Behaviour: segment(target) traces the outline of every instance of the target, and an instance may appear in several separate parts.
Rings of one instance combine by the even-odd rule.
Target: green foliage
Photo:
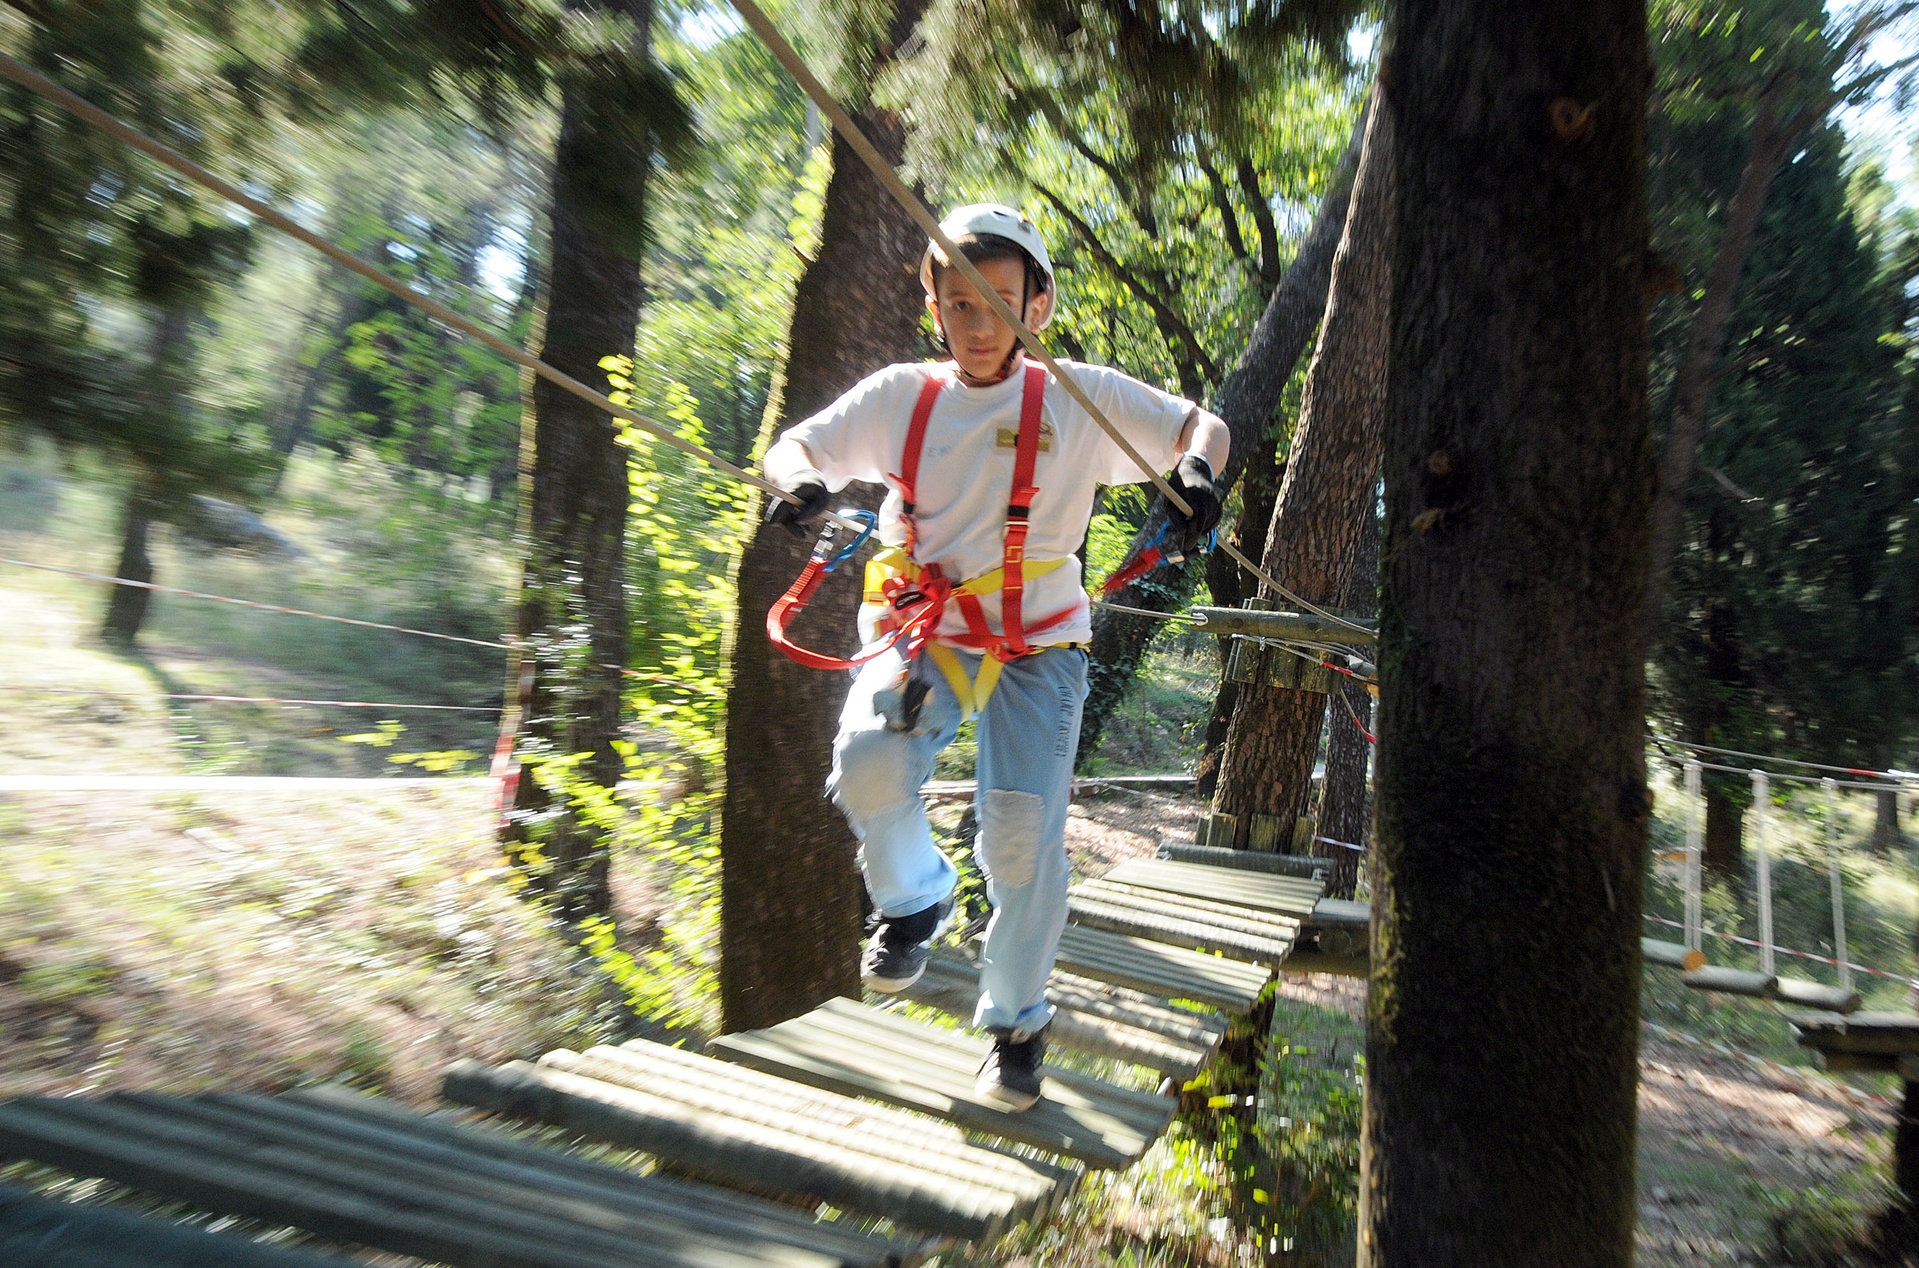
[[[918,110],[910,157],[949,202],[988,197],[1024,205],[1047,236],[1061,280],[1061,315],[1052,330],[1063,349],[1203,398],[1231,364],[1283,266],[1287,241],[1304,228],[1348,137],[1362,85],[1344,66],[1345,5],[1232,6],[1151,16],[1097,2],[1040,6],[958,3],[935,4],[922,24],[920,50],[888,74],[881,98]]]
[[[1739,289],[1717,385],[1655,659],[1660,706],[1691,737],[1731,747],[1880,767],[1908,752],[1919,726],[1919,562],[1912,505],[1919,492],[1919,434],[1909,288],[1919,269],[1907,242],[1912,232],[1866,202],[1856,214],[1838,128],[1815,124],[1775,181]],[[1654,416],[1664,416],[1697,296],[1717,247],[1721,209],[1737,183],[1763,91],[1781,84],[1790,89],[1767,108],[1778,113],[1818,107],[1834,90],[1842,53],[1819,5],[1809,0],[1771,0],[1763,5],[1667,4],[1658,9],[1660,90],[1651,130],[1651,192],[1656,246],[1679,269],[1682,293],[1653,309]]]

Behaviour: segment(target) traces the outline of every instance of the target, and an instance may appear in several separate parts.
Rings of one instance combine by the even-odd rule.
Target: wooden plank
[[[954,1071],[964,1074],[970,1084],[991,1047],[990,1037],[911,1019],[898,1010],[874,1008],[849,999],[830,999],[809,1016],[817,1019],[832,1018],[836,1025],[863,1038],[870,1035],[907,1045],[920,1046],[929,1058],[946,1062]],[[1143,1123],[1160,1124],[1172,1105],[1168,1098],[1157,1093],[1121,1087],[1087,1074],[1063,1070],[1047,1076],[1062,1084],[1108,1100],[1116,1107],[1132,1106]]]
[[[1760,998],[1774,998],[1778,981],[1775,976],[1723,966],[1706,965],[1698,969],[1685,972],[1681,979],[1688,987],[1728,994]]]
[[[1133,936],[1188,949],[1215,951],[1230,958],[1258,964],[1276,965],[1283,961],[1294,943],[1290,935],[1279,937],[1265,936],[1177,914],[1177,909],[1155,908],[1142,903],[1105,901],[1093,896],[1073,893],[1068,900],[1069,920],[1080,926]]]
[[[1198,1072],[1210,1055],[1217,1041],[1182,1042],[1123,1021],[1076,1008],[1062,998],[1057,988],[1048,988],[1056,1010],[1049,1038],[1058,1046],[1150,1068],[1188,1080]],[[966,1023],[975,1015],[978,992],[977,968],[956,956],[946,962],[936,955],[919,981],[901,993],[908,999],[939,1009]]]
[[[664,1225],[652,1228],[642,1240],[498,1210],[483,1202],[411,1184],[399,1189],[382,1173],[345,1169],[296,1145],[233,1140],[216,1129],[178,1119],[119,1097],[104,1101],[23,1099],[0,1106],[0,1150],[134,1186],[219,1212],[293,1225],[325,1236],[468,1268],[561,1268],[573,1264],[599,1268],[737,1268],[775,1263],[785,1268],[829,1268],[846,1260],[794,1247],[696,1237]]]
[[[392,1102],[332,1085],[294,1091],[273,1099],[278,1103],[310,1106],[327,1111],[335,1123],[345,1119],[360,1120],[375,1128],[390,1128],[416,1150],[442,1148],[473,1164],[500,1162],[521,1182],[591,1195],[638,1210],[650,1210],[658,1206],[760,1237],[811,1238],[818,1246],[851,1262],[865,1262],[883,1238],[815,1220],[788,1208],[694,1181],[654,1173],[644,1176],[553,1149],[538,1146],[502,1131],[434,1116],[424,1117]],[[922,1248],[898,1241],[883,1248],[884,1262],[916,1262]]]
[[[51,1200],[0,1185],[0,1264],[37,1268],[347,1268],[348,1261],[254,1241],[235,1235],[216,1233],[110,1207]]]
[[[698,1109],[632,1085],[640,1080],[604,1053],[595,1061],[555,1052],[556,1064],[536,1066],[521,1062],[490,1068],[472,1062],[454,1066],[445,1077],[449,1098],[500,1112],[535,1118],[587,1136],[652,1153],[693,1174],[736,1187],[889,1215],[908,1225],[969,1239],[995,1237],[1030,1212],[1048,1207],[1055,1182],[1036,1168],[990,1175],[930,1147],[922,1161],[877,1156],[858,1126],[874,1117],[857,1113],[849,1126],[829,1116],[811,1131],[792,1130],[796,1116],[763,1111],[750,1117]]]
[[[988,1046],[985,1041],[879,1013],[855,1002],[834,1000],[807,1015],[768,1029],[720,1037],[714,1044],[716,1054],[764,1071],[845,1094],[868,1097],[944,1118],[970,1130],[981,1131],[1103,1167],[1124,1167],[1137,1159],[1171,1120],[1172,1100],[1127,1091],[1080,1076],[1049,1069],[1042,1101],[1027,1111],[1013,1112],[973,1096],[973,1077]]]
[[[1352,900],[1322,897],[1316,901],[1310,914],[1304,922],[1308,930],[1342,929],[1355,930],[1363,934],[1369,930],[1371,915],[1369,904]]]
[[[1115,1016],[1141,1028],[1182,1040],[1216,1047],[1231,1025],[1229,1018],[1216,1009],[1180,1006],[1158,995],[1057,969],[1049,980],[1049,992],[1055,1001],[1070,1000],[1074,1008],[1104,1016]]]
[[[1062,935],[1057,964],[1073,973],[1171,999],[1191,1000],[1236,1016],[1249,1012],[1272,975],[1271,969],[1114,933],[1069,925]]]
[[[1172,891],[1128,885],[1102,879],[1083,882],[1073,887],[1071,892],[1111,903],[1136,905],[1167,914],[1216,924],[1223,928],[1271,938],[1295,939],[1303,927],[1301,920],[1295,917],[1176,893]]]
[[[799,1243],[834,1260],[847,1250],[864,1259],[885,1254],[880,1245],[857,1238],[829,1237],[825,1247],[811,1222],[771,1219],[777,1208],[766,1207],[757,1230],[745,1221],[728,1223],[679,1211],[667,1202],[617,1203],[544,1184],[529,1184],[524,1175],[504,1175],[485,1161],[443,1149],[424,1153],[393,1132],[369,1132],[356,1123],[304,1105],[280,1106],[268,1097],[242,1096],[184,1098],[134,1095],[118,1098],[148,1114],[149,1130],[156,1122],[171,1130],[199,1131],[231,1152],[252,1149],[299,1157],[300,1164],[321,1177],[348,1176],[372,1193],[428,1194],[432,1203],[469,1212],[479,1211],[496,1223],[549,1238],[555,1243],[622,1257],[631,1253],[633,1243],[721,1241],[729,1244],[756,1241],[773,1248]],[[636,1190],[646,1183],[634,1176]]]
[[[1887,1012],[1856,1012],[1848,1016],[1822,1012],[1788,1015],[1796,1039],[1801,1045],[1832,1053],[1880,1054],[1893,1056],[1919,1054],[1919,1014]]]
[[[1786,1004],[1843,1014],[1855,1013],[1862,1003],[1859,993],[1851,989],[1802,979],[1780,976],[1777,981],[1775,997]]]
[[[549,1202],[586,1205],[593,1220],[602,1220],[601,1207],[636,1220],[659,1220],[726,1237],[801,1245],[841,1259],[861,1262],[913,1258],[924,1248],[813,1220],[791,1209],[704,1185],[658,1175],[639,1176],[630,1171],[528,1144],[497,1130],[425,1118],[390,1102],[342,1088],[318,1088],[274,1098],[215,1096],[197,1098],[215,1105],[240,1107],[255,1117],[276,1120],[309,1140],[330,1140],[367,1146],[385,1157],[410,1159],[440,1174],[471,1173],[491,1178]]]
[[[1311,916],[1324,885],[1315,880],[1154,859],[1136,859],[1125,862],[1104,875],[1105,881],[1171,891],[1179,894],[1261,910],[1272,911],[1302,919]]]
[[[1308,878],[1330,876],[1333,860],[1314,856],[1262,853],[1174,841],[1163,840],[1158,852],[1160,858],[1168,861],[1224,867],[1267,874],[1286,875]]]
[[[1642,960],[1661,966],[1689,971],[1704,967],[1707,960],[1703,953],[1683,945],[1641,936]]]

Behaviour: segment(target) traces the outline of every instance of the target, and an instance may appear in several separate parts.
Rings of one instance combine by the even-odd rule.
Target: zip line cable
[[[464,637],[390,624],[225,596],[52,565],[0,557],[0,564],[65,575],[153,592],[162,593],[354,626],[400,633],[490,649],[510,650],[510,644]]]
[[[1042,363],[1092,419],[1139,468],[1171,505],[1190,516],[1193,508],[1104,415],[1034,333],[943,230],[937,220],[824,85],[816,78],[796,51],[753,0],[729,0],[735,10],[775,56],[895,200],[938,246],[951,267],[957,268],[975,288],[995,314],[1008,323],[1029,354]],[[1356,630],[1364,628],[1315,605],[1288,589],[1230,543],[1222,540],[1217,546],[1281,596],[1322,617]]]
[[[0,75],[42,96],[164,166],[209,189],[270,225],[325,255],[335,263],[428,314],[447,327],[469,337],[568,392],[704,462],[777,498],[798,505],[800,499],[762,478],[679,436],[670,428],[611,400],[608,396],[552,366],[315,233],[173,149],[153,139],[9,55],[0,52]],[[847,529],[858,529],[860,524],[829,513],[828,517]]]
[[[204,592],[42,563],[0,557],[0,564],[76,577],[104,583],[270,612],[463,644],[487,649],[514,650],[514,643],[504,641],[487,641],[398,625],[348,617]],[[666,676],[619,666],[605,665],[605,669],[616,670],[625,677],[698,691],[700,686]]]

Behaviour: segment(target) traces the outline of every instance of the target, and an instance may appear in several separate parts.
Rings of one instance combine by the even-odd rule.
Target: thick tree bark
[[[799,573],[811,546],[781,529],[761,529],[745,552],[738,573],[739,615],[731,659],[721,871],[721,1003],[725,1030],[734,1031],[779,1023],[837,995],[858,995],[857,964],[865,904],[852,833],[824,793],[832,740],[848,685],[847,676],[804,668],[786,659],[764,635],[765,613]],[[919,359],[922,303],[915,272],[926,238],[837,135],[818,255],[801,276],[795,297],[786,361],[768,413],[768,435],[802,420],[885,364]],[[851,566],[827,577],[796,633],[803,643],[842,655],[854,650],[860,570]],[[890,162],[903,154],[905,130],[897,116],[869,106],[854,116]],[[901,0],[893,20],[893,45],[909,34],[924,6],[922,0]],[[849,487],[843,504],[874,506],[878,491]]]
[[[1360,1228],[1362,1268],[1624,1268],[1632,1262],[1641,888],[1649,809],[1644,766],[1644,617],[1653,467],[1646,408],[1644,105],[1650,71],[1643,0],[1397,0],[1385,81],[1395,112],[1399,204],[1385,473],[1381,720]]]
[[[1259,452],[1285,387],[1324,313],[1333,259],[1343,233],[1365,117],[1363,110],[1352,140],[1330,180],[1315,217],[1294,258],[1278,282],[1239,359],[1214,395],[1213,410],[1228,424],[1232,453],[1218,480],[1223,494],[1237,482],[1250,457]],[[1089,683],[1077,759],[1082,765],[1099,747],[1107,720],[1121,702],[1161,622],[1096,608],[1090,650]],[[1113,595],[1115,603],[1161,612],[1178,611],[1193,594],[1200,576],[1200,566],[1190,561],[1182,566],[1160,566]],[[1165,521],[1164,499],[1156,497],[1146,522],[1133,540],[1128,557],[1151,541]]]
[[[1395,207],[1391,104],[1382,96],[1371,112],[1345,234],[1335,260],[1324,328],[1308,371],[1298,424],[1262,561],[1263,570],[1295,594],[1314,604],[1336,604],[1344,597],[1355,563],[1355,546],[1374,513],[1386,395]],[[1246,847],[1256,815],[1276,818],[1281,843],[1290,840],[1293,822],[1308,808],[1312,770],[1328,702],[1324,691],[1263,683],[1243,685],[1226,741],[1214,804],[1218,813],[1236,815],[1235,845]],[[1270,670],[1293,675],[1308,663],[1275,648],[1264,655]],[[1281,596],[1262,582],[1261,597],[1282,603]]]
[[[1335,685],[1345,701],[1334,700],[1328,707],[1328,740],[1323,804],[1318,834],[1333,841],[1366,847],[1369,843],[1372,814],[1366,779],[1373,745],[1361,728],[1371,732],[1372,697],[1363,685],[1342,676]],[[1379,524],[1376,501],[1357,542],[1354,568],[1343,599],[1343,608],[1354,615],[1375,616],[1378,610]],[[1319,841],[1314,852],[1334,860],[1327,891],[1336,897],[1351,898],[1364,853]]]
[[[1738,184],[1726,208],[1720,236],[1699,304],[1689,324],[1685,348],[1674,384],[1672,421],[1662,461],[1653,513],[1652,570],[1649,585],[1649,612],[1656,621],[1684,520],[1686,495],[1705,430],[1712,388],[1720,366],[1728,323],[1772,182],[1808,121],[1802,117],[1781,121],[1778,111],[1792,81],[1783,75],[1770,83],[1758,101],[1750,149]]]
[[[602,832],[539,781],[540,762],[586,755],[569,776],[611,791],[620,777],[621,682],[628,640],[624,579],[624,526],[628,495],[626,455],[613,419],[596,407],[539,379],[531,392],[534,427],[528,532],[516,632],[534,669],[523,697],[517,752],[528,773],[519,779],[505,835],[534,888],[568,924],[610,912],[609,861]],[[540,356],[556,368],[601,391],[611,390],[601,359],[632,353],[642,296],[639,258],[629,226],[608,224],[603,180],[609,162],[643,172],[653,159],[638,129],[606,126],[590,80],[581,79],[564,88],[550,202],[551,254]],[[652,0],[581,0],[579,7],[630,20],[643,53],[652,17]],[[642,218],[645,207],[632,205],[625,214]]]

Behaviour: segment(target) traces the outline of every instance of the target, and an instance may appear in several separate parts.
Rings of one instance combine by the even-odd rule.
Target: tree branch
[[[1164,290],[1152,286],[1135,270],[1122,263],[1101,241],[1093,228],[1065,200],[1037,181],[1031,185],[1072,228],[1076,236],[1102,265],[1132,291],[1152,312],[1162,335],[1172,347],[1180,364],[1181,389],[1192,399],[1202,399],[1207,385],[1218,378],[1218,368],[1199,343],[1190,326],[1174,308]]]
[[[1251,205],[1260,240],[1259,276],[1268,289],[1276,285],[1281,275],[1279,236],[1271,208],[1261,188],[1258,173],[1248,158],[1242,155],[1237,162],[1237,178]]]
[[[1227,244],[1233,255],[1241,261],[1247,261],[1249,256],[1236,214],[1231,204],[1229,193],[1221,173],[1201,155],[1197,159],[1198,165],[1209,182],[1213,201],[1220,214]]]

